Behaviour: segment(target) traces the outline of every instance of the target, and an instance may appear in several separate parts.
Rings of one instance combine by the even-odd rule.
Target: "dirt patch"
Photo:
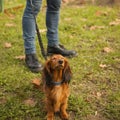
[[[97,114],[97,113],[96,111],[95,115],[89,115],[83,120],[109,120],[101,115]]]
[[[0,98],[0,104],[6,104],[7,100],[6,98]]]

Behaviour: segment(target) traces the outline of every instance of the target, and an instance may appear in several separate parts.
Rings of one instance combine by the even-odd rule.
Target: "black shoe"
[[[37,73],[41,71],[42,70],[42,66],[39,62],[36,56],[36,54],[26,54],[25,61],[26,64],[29,69],[33,72]]]
[[[47,52],[48,57],[49,56],[55,54],[60,54],[64,56],[69,57],[76,56],[78,54],[73,50],[67,50],[66,47],[65,49],[63,45],[58,45],[56,46],[51,46],[53,47],[49,46],[48,45]]]

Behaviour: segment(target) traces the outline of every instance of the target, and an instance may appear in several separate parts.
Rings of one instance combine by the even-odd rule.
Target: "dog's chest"
[[[68,98],[69,94],[69,87],[68,86],[63,84],[64,85],[59,86],[55,86],[51,92],[51,96],[53,100],[54,99],[56,101],[61,100],[65,98]]]

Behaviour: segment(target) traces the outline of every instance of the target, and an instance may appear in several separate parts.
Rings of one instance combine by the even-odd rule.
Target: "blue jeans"
[[[59,14],[60,10],[61,0],[47,0],[47,4],[46,17],[47,36],[48,42],[48,46],[52,46],[57,45],[59,44],[58,31]],[[24,11],[22,22],[23,34],[24,44],[25,50],[25,54],[29,54],[36,53],[35,40],[36,33],[35,22],[32,9],[30,0],[27,0],[26,7]],[[36,18],[40,10],[42,2],[42,0],[31,0],[33,5],[34,5],[34,11]]]

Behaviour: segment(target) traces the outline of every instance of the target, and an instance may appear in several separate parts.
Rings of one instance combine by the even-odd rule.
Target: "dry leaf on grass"
[[[46,29],[39,29],[40,33],[43,33],[47,31]]]
[[[96,11],[95,15],[97,16],[101,16],[102,12],[100,11]]]
[[[120,58],[115,58],[115,62],[116,61],[120,63]]]
[[[109,23],[110,26],[113,26],[120,25],[120,19],[116,19],[116,20]]]
[[[104,68],[108,67],[107,66],[106,64],[100,64],[99,67]]]
[[[5,48],[11,48],[12,47],[11,43],[6,42],[4,45]]]
[[[5,11],[3,12],[10,18],[8,19],[14,20],[15,19],[15,15],[12,14]]]
[[[96,11],[95,15],[97,16],[101,16],[102,15],[107,16],[108,14],[108,12],[98,11]]]
[[[10,16],[9,19],[14,20],[15,18],[15,16]]]
[[[25,99],[23,103],[28,106],[34,107],[36,104],[36,103],[33,98],[30,98],[26,100]]]
[[[96,110],[95,112],[95,116],[97,116],[98,112]]]
[[[109,25],[111,26],[115,26],[120,24],[119,22],[113,21],[114,22],[110,22]]]
[[[63,3],[68,3],[70,1],[68,0],[62,0]]]
[[[67,21],[71,21],[71,18],[66,18],[63,20]]]
[[[21,56],[16,56],[15,59],[24,60],[25,60],[25,55],[19,55]]]
[[[103,29],[106,27],[104,26],[92,26],[91,25],[90,30]]]
[[[13,23],[6,23],[5,26],[8,27],[14,27],[17,26]]]
[[[96,95],[98,99],[102,96],[102,93],[98,92],[97,91]]]
[[[92,94],[98,99],[100,99],[102,95],[102,94],[103,93],[94,91]]]
[[[42,81],[40,79],[36,78],[32,80],[32,84],[39,87]]]
[[[108,53],[113,52],[113,49],[108,47],[104,47],[103,49],[103,53],[104,52]]]

